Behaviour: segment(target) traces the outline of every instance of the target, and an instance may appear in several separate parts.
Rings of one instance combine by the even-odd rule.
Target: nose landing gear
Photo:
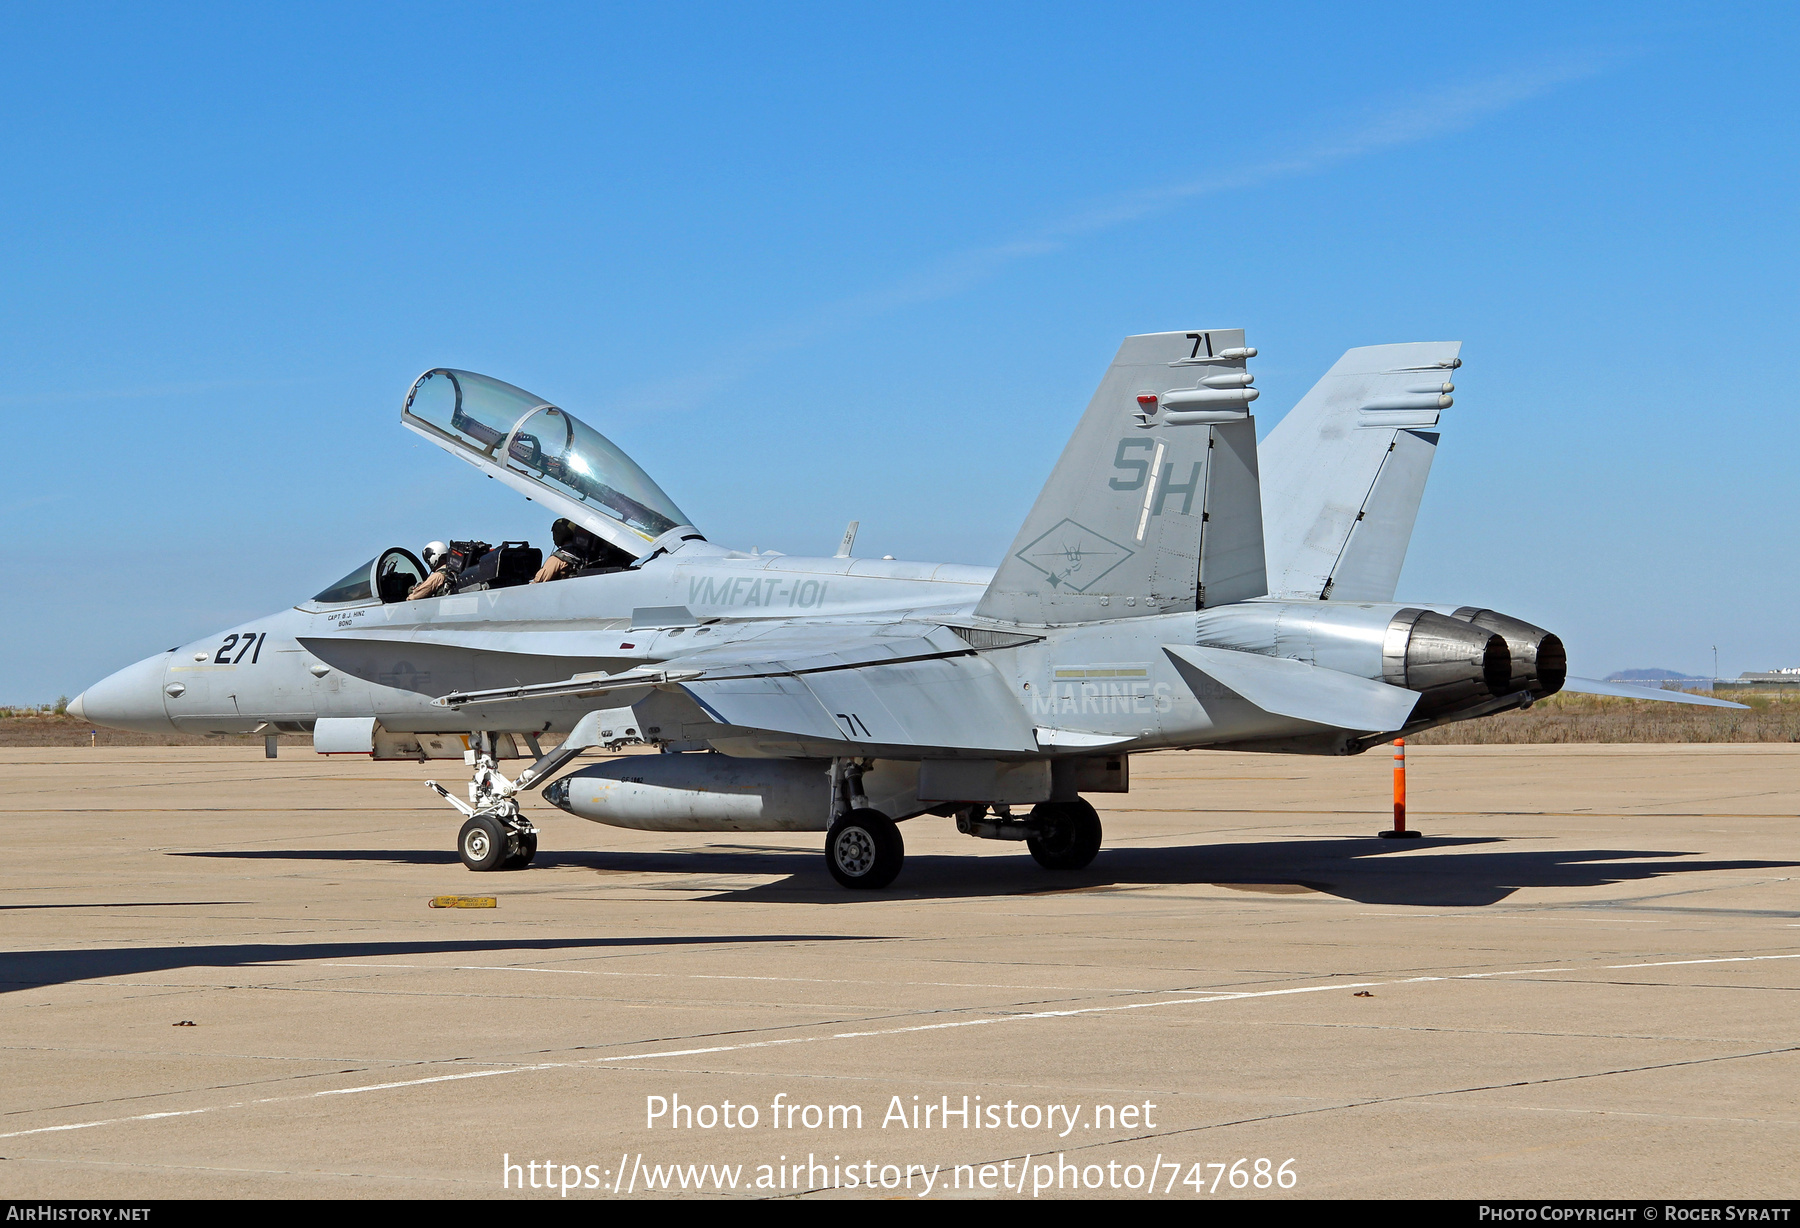
[[[464,761],[473,768],[467,804],[433,779],[424,783],[467,817],[458,837],[458,852],[464,864],[470,871],[519,870],[531,864],[538,847],[538,831],[521,812],[515,795],[542,784],[588,748],[602,744],[610,749],[644,741],[629,708],[592,711],[580,719],[559,747],[539,757],[512,781],[499,772],[494,753],[494,734],[487,732],[471,733]],[[527,735],[533,750],[539,750],[535,737]]]
[[[424,783],[467,817],[458,836],[458,851],[465,867],[472,871],[521,870],[532,862],[538,846],[538,831],[521,812],[514,795],[543,775],[528,768],[517,781],[510,780],[497,770],[491,734],[479,733],[470,738],[471,746],[464,759],[474,767],[467,804],[433,779]]]

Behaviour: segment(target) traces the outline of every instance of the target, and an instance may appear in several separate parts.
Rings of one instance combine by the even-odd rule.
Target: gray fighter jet
[[[904,861],[899,822],[926,814],[948,817],[969,837],[1022,841],[1046,869],[1082,868],[1101,847],[1100,819],[1082,795],[1128,791],[1131,754],[1188,747],[1347,755],[1416,730],[1523,707],[1566,686],[1563,644],[1546,630],[1484,608],[1392,601],[1458,359],[1454,343],[1351,350],[1263,445],[1280,463],[1267,493],[1260,482],[1248,348],[1240,329],[1128,337],[998,569],[852,557],[854,526],[833,558],[733,551],[710,542],[631,458],[574,415],[521,389],[471,372],[435,368],[408,389],[402,424],[565,519],[589,543],[560,580],[535,584],[543,554],[526,543],[450,543],[453,564],[436,596],[406,600],[429,572],[409,550],[394,546],[297,606],[145,659],[94,685],[69,706],[77,717],[120,728],[266,735],[310,730],[319,753],[464,761],[468,799],[426,782],[464,815],[458,849],[470,870],[518,869],[532,862],[539,836],[518,800],[535,787],[556,807],[602,824],[667,831],[824,831],[829,872],[848,888],[886,887]],[[583,750],[640,745],[663,752],[622,756],[558,776]],[[500,766],[528,752],[533,761],[509,778]],[[567,735],[546,755],[538,736]]]

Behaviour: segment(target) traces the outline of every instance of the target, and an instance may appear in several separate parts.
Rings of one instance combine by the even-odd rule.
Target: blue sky
[[[0,12],[8,69],[0,78],[0,419],[14,455],[0,503],[15,555],[0,588],[0,703],[47,701],[151,652],[308,596],[384,546],[451,537],[544,538],[542,512],[398,428],[398,402],[414,375],[437,364],[474,368],[532,389],[586,417],[631,452],[710,537],[734,546],[827,554],[854,517],[862,552],[993,565],[1006,547],[1124,334],[1241,325],[1254,345],[1265,430],[1349,345],[1460,338],[1465,362],[1399,596],[1494,606],[1559,631],[1580,674],[1651,665],[1710,673],[1798,664],[1795,442],[1797,11],[1788,7],[1327,5],[543,6],[10,6]]]

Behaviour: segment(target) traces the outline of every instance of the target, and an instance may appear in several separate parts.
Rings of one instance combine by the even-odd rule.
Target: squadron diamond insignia
[[[1044,574],[1053,589],[1076,592],[1083,592],[1135,553],[1131,550],[1076,522],[1065,518],[1014,556]]]

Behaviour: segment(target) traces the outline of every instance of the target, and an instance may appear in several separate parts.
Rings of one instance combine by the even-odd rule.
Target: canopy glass
[[[314,597],[313,602],[321,604],[340,604],[374,601],[377,597],[384,603],[403,602],[413,588],[426,578],[426,570],[413,554],[403,548],[395,547],[353,570],[337,582]]]
[[[643,545],[673,528],[691,524],[685,515],[642,469],[608,439],[567,412],[522,389],[476,373],[440,367],[421,376],[409,392],[403,412],[403,422],[520,489],[634,553],[643,554]]]

